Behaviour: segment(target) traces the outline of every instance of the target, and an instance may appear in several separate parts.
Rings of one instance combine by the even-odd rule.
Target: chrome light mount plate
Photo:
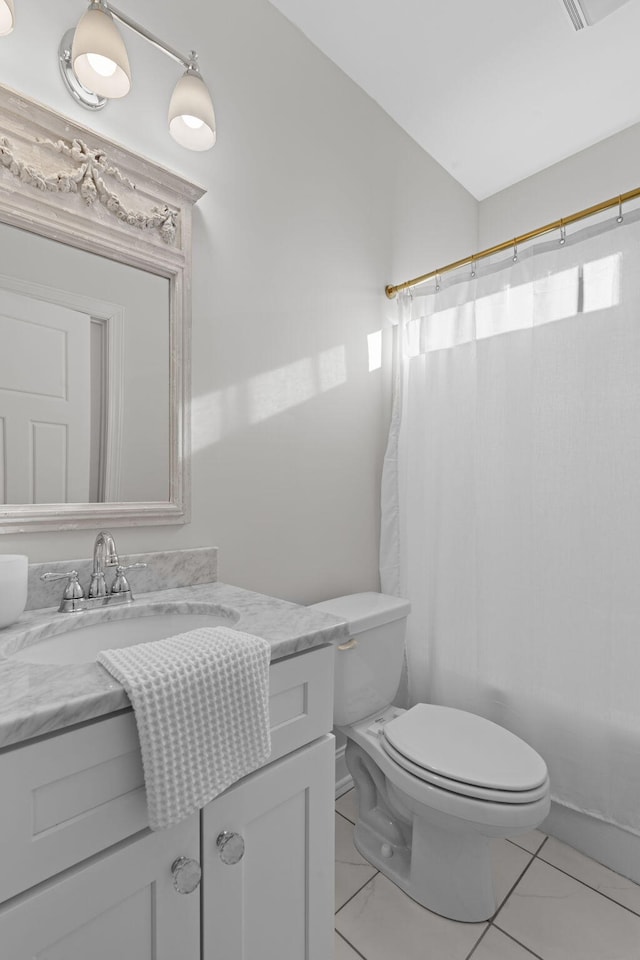
[[[79,104],[87,109],[94,111],[103,109],[108,102],[107,98],[102,97],[87,89],[78,79],[74,72],[71,60],[71,55],[74,32],[73,27],[64,34],[60,43],[58,52],[60,72],[65,85],[73,97]]]

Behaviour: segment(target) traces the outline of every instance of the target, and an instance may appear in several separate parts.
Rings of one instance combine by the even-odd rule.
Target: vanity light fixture
[[[13,31],[15,24],[14,0],[0,0],[0,36],[5,36]]]
[[[168,117],[170,135],[180,144],[189,149],[200,151],[213,147],[216,141],[216,129],[213,105],[208,89],[200,73],[196,51],[192,51],[186,56],[162,41],[105,0],[91,0],[89,7],[80,20],[76,28],[65,33],[59,46],[59,60],[62,77],[71,94],[77,102],[88,109],[97,110],[105,106],[108,100],[123,97],[128,93],[131,85],[131,71],[125,45],[114,21],[119,21],[184,67],[185,72],[176,85],[170,102]],[[0,0],[0,10],[3,3],[13,4],[13,0]]]

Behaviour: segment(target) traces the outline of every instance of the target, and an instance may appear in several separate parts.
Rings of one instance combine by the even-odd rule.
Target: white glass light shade
[[[205,83],[197,73],[187,72],[178,81],[171,98],[168,115],[170,134],[180,145],[192,150],[202,151],[212,148],[216,141],[216,131],[214,111],[211,98]]]
[[[0,36],[5,36],[12,32],[15,24],[14,4],[14,0],[0,0]]]
[[[118,30],[109,13],[97,8],[89,8],[82,17],[75,30],[72,47],[72,63],[74,72],[82,85],[95,94],[111,99],[123,97],[129,92],[131,84],[131,72],[126,48]]]

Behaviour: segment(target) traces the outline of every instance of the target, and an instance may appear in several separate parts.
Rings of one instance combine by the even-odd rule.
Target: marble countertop
[[[99,717],[130,706],[129,700],[122,686],[100,665],[95,662],[59,665],[28,663],[10,657],[17,649],[77,626],[120,618],[134,609],[157,613],[180,609],[184,612],[205,612],[204,604],[222,605],[237,612],[240,616],[232,625],[235,629],[261,636],[270,641],[272,646],[272,661],[330,642],[344,642],[348,637],[347,625],[335,617],[316,610],[221,583],[215,582],[141,594],[132,605],[117,605],[74,614],[61,614],[54,608],[27,610],[15,624],[0,630],[0,749],[81,722]]]

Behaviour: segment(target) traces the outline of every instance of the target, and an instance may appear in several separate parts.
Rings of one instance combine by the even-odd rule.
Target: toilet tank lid
[[[405,617],[409,614],[411,607],[410,602],[402,598],[375,592],[365,592],[343,596],[313,604],[310,607],[335,615],[348,622],[350,634],[354,635],[394,621]]]

